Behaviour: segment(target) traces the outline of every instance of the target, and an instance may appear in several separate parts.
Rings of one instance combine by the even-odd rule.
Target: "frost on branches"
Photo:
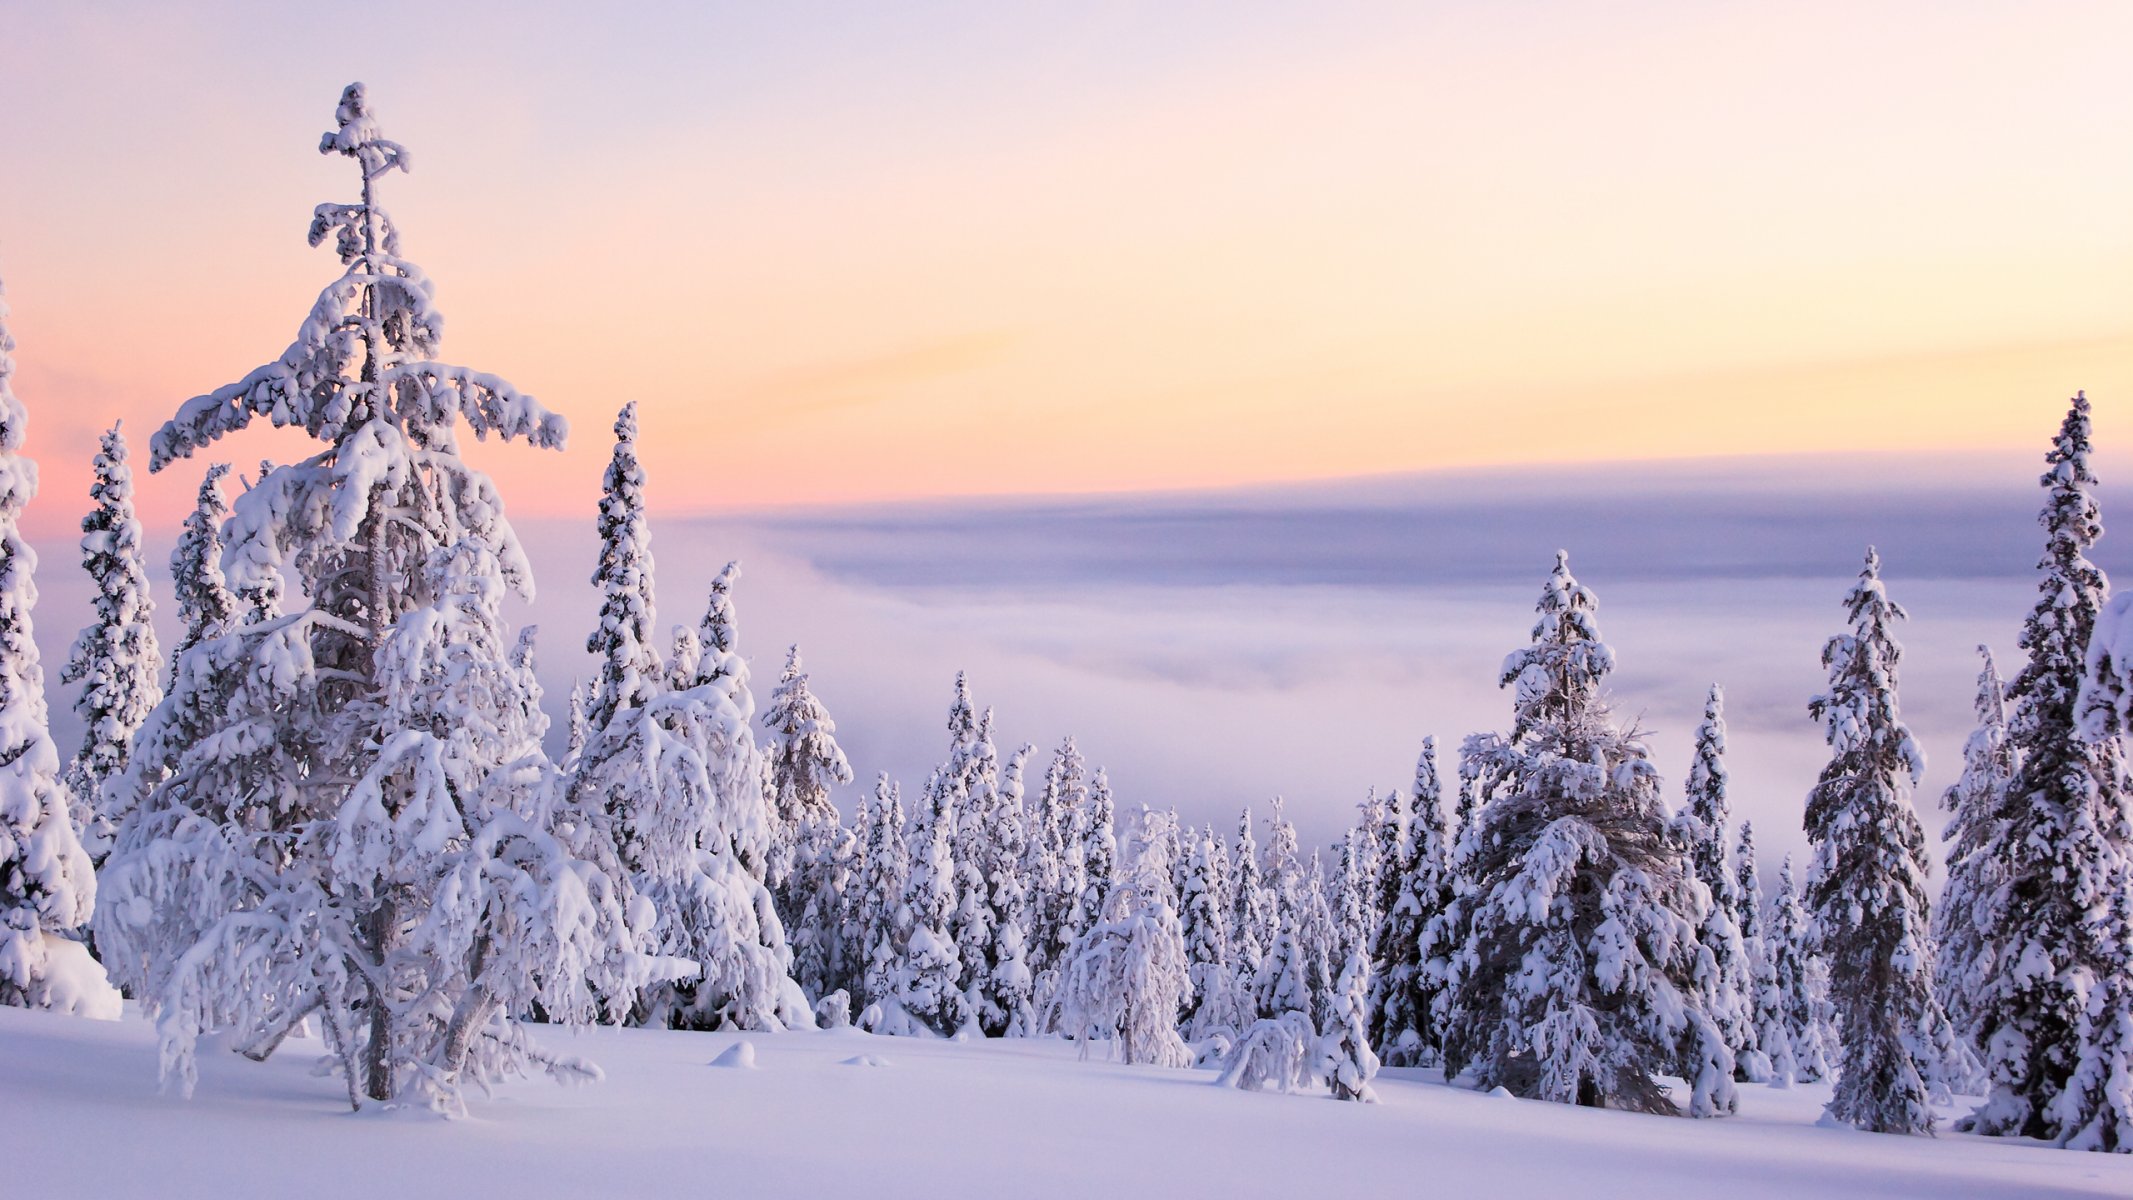
[[[258,419],[301,428],[323,445],[313,456],[269,470],[237,503],[222,564],[246,612],[238,629],[199,641],[182,655],[170,693],[147,721],[128,772],[142,799],[119,830],[95,927],[107,963],[159,1023],[166,1081],[189,1090],[199,1038],[220,1031],[256,1058],[314,1019],[355,1105],[370,1099],[459,1111],[464,1089],[535,1068],[564,1079],[596,1076],[594,1067],[539,1051],[518,1021],[536,1008],[551,1023],[581,1023],[620,1013],[649,968],[632,944],[618,886],[557,831],[577,828],[546,756],[528,643],[507,639],[499,608],[507,591],[530,595],[529,570],[490,481],[459,458],[458,428],[559,449],[566,424],[499,378],[435,359],[441,322],[427,277],[400,254],[396,228],[372,197],[376,179],[407,164],[405,150],[381,136],[360,84],[347,88],[320,150],[354,159],[362,178],[362,202],[319,206],[310,238],[334,241],[347,270],[320,295],[287,351],[238,382],[190,401],[153,437],[151,467],[159,469]]]
[[[2000,862],[2002,830],[1997,813],[2019,760],[2008,735],[2004,685],[1988,647],[1978,646],[1982,664],[1975,701],[1978,724],[1965,743],[1963,773],[1943,794],[1941,804],[1951,817],[1942,836],[1948,843],[1946,880],[1935,916],[1936,982],[1950,1018],[1965,1037],[1974,1040],[1975,1023],[1970,1000],[1988,985],[1980,970],[1991,965],[1985,949],[1995,934],[1987,923],[1993,916],[1995,894],[2001,885]]]
[[[1144,809],[1134,829],[1126,872],[1109,892],[1097,923],[1085,931],[1070,950],[1056,999],[1055,1027],[1079,1040],[1085,1056],[1091,1039],[1106,1041],[1121,1062],[1189,1067],[1193,1059],[1178,1031],[1178,1020],[1192,989],[1189,964],[1172,889],[1167,845],[1175,840],[1166,826],[1172,816]]]
[[[1830,690],[1811,701],[1810,712],[1822,726],[1833,756],[1806,801],[1806,830],[1815,852],[1808,895],[1831,966],[1842,1059],[1828,1118],[1873,1132],[1924,1133],[1934,1126],[1919,1039],[1934,1021],[1925,842],[1909,794],[1924,769],[1924,757],[1898,715],[1897,670],[1902,651],[1892,631],[1904,610],[1889,600],[1879,576],[1879,556],[1870,548],[1859,581],[1845,599],[1851,631],[1829,639],[1822,655]]]
[[[66,778],[83,844],[97,864],[106,856],[126,798],[124,789],[109,786],[125,770],[132,744],[147,715],[161,699],[161,655],[152,623],[153,608],[126,444],[116,424],[100,440],[90,491],[94,507],[82,522],[82,562],[95,587],[94,620],[80,631],[61,676],[62,682],[82,685],[74,706],[84,725],[83,743],[67,767]]]
[[[1659,793],[1659,779],[1639,738],[1614,725],[1600,688],[1614,661],[1594,622],[1595,596],[1572,577],[1560,553],[1539,605],[1531,645],[1507,657],[1501,682],[1515,690],[1513,733],[1470,737],[1462,753],[1475,778],[1477,814],[1461,835],[1459,859],[1469,881],[1435,923],[1445,948],[1431,966],[1447,979],[1443,1056],[1448,1077],[1466,1074],[1483,1090],[1501,1086],[1522,1097],[1653,1112],[1675,1111],[1659,1075],[1676,1075],[1689,1082],[1691,1116],[1716,1116],[1734,1109],[1733,1059],[1700,985],[1714,966],[1698,937],[1710,899],[1677,849]]]
[[[2047,534],[2035,604],[2019,636],[2028,659],[2006,691],[2012,774],[1987,813],[1964,818],[1962,837],[1976,841],[1975,855],[1951,863],[1950,885],[1964,885],[1957,901],[1979,939],[1956,950],[1971,961],[1962,1012],[1992,1082],[1987,1101],[1964,1125],[1982,1134],[2073,1140],[2087,1124],[2063,1094],[2091,1051],[2084,1045],[2092,999],[2124,969],[2124,940],[2111,916],[2129,848],[2121,747],[2127,696],[2122,617],[2100,623],[2109,584],[2086,553],[2103,533],[2090,464],[2090,407],[2085,395],[2076,395],[2046,458],[2045,503],[2039,519]],[[1981,893],[1971,883],[1981,875],[1990,889]]]
[[[0,765],[0,922],[0,1004],[117,1018],[117,997],[81,944],[64,935],[88,923],[97,895],[97,881],[72,820],[70,798],[61,777],[57,750],[49,734],[40,659],[32,633],[35,555],[18,530],[20,514],[37,489],[37,466],[21,454],[28,414],[11,389],[14,343],[7,329],[4,292],[0,292]]]

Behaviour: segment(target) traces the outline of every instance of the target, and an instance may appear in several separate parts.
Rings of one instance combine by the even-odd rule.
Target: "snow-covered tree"
[[[1036,982],[1035,1004],[1041,1009],[1049,998],[1051,981],[1074,934],[1074,913],[1086,882],[1080,826],[1087,797],[1084,764],[1072,737],[1065,738],[1051,761],[1030,819],[1031,829],[1024,875],[1030,892],[1031,936],[1028,947],[1029,963]]]
[[[200,486],[193,511],[187,515],[170,559],[174,596],[183,633],[171,654],[172,671],[190,647],[208,638],[222,636],[233,627],[237,617],[237,599],[230,591],[221,564],[223,547],[221,529],[229,510],[221,495],[220,481],[230,468],[225,463],[210,464]]]
[[[2007,688],[2013,773],[1986,821],[1970,820],[1990,843],[1990,862],[1965,873],[1989,877],[1990,889],[1981,896],[1967,884],[1961,902],[1980,941],[1958,951],[1971,960],[1962,1009],[1990,1076],[1991,1094],[1966,1125],[1978,1133],[2062,1140],[2070,1134],[2060,1096],[2083,1061],[2082,1032],[2092,993],[2117,972],[2124,953],[2108,917],[2133,832],[2128,830],[2121,741],[2127,691],[2123,619],[2092,641],[2109,586],[2086,554],[2103,532],[2091,473],[2090,401],[2077,393],[2046,457],[2039,597],[2018,638],[2029,659]]]
[[[1767,943],[1770,976],[1776,990],[1783,1021],[1785,1046],[1793,1058],[1793,1078],[1803,1082],[1818,1082],[1828,1077],[1833,1015],[1827,995],[1827,972],[1817,949],[1813,919],[1803,902],[1789,854],[1782,863]]]
[[[1231,895],[1233,888],[1231,861],[1227,848],[1211,827],[1204,828],[1194,842],[1185,890],[1180,903],[1192,987],[1185,1027],[1194,1042],[1218,1036],[1234,1040],[1252,1019],[1251,1001],[1240,989],[1230,940],[1234,909]]]
[[[1117,845],[1114,827],[1114,802],[1105,770],[1098,768],[1090,779],[1076,827],[1081,836],[1080,867],[1081,890],[1072,921],[1076,938],[1086,932],[1087,926],[1101,917],[1105,899],[1117,878]]]
[[[1264,885],[1252,811],[1247,807],[1240,813],[1237,845],[1231,859],[1233,872],[1232,925],[1232,953],[1240,992],[1251,999],[1251,1009],[1257,1014],[1257,980],[1280,924],[1274,897]]]
[[[1314,1023],[1323,1029],[1331,1023],[1333,1003],[1338,981],[1338,964],[1344,961],[1342,929],[1335,911],[1337,885],[1327,878],[1321,853],[1313,851],[1300,894],[1295,927],[1298,945],[1301,950],[1305,985],[1308,989]]]
[[[1023,868],[1028,852],[1024,801],[1026,764],[1035,747],[1025,744],[1013,753],[1002,771],[997,796],[993,861],[988,878],[996,920],[989,972],[981,993],[981,1015],[989,1031],[1006,1036],[1031,1036],[1036,1032],[1035,977],[1029,966],[1030,904]]]
[[[784,914],[797,921],[804,903],[790,894],[790,874],[806,870],[804,843],[813,851],[836,842],[827,832],[841,821],[832,797],[834,788],[852,783],[853,773],[835,738],[836,726],[824,704],[810,691],[797,644],[789,648],[786,664],[761,719],[770,740],[765,755],[773,834],[769,877]]]
[[[1191,1065],[1191,1054],[1177,1031],[1180,1014],[1191,992],[1190,967],[1172,893],[1167,814],[1144,809],[1133,831],[1126,870],[1106,897],[1099,919],[1073,944],[1063,973],[1050,1024],[1080,1041],[1084,1056],[1091,1040],[1105,1040],[1120,1061],[1178,1067]]]
[[[1736,881],[1727,859],[1729,806],[1727,797],[1728,777],[1724,761],[1726,741],[1722,690],[1714,684],[1708,693],[1703,719],[1695,734],[1694,755],[1685,786],[1685,805],[1675,819],[1676,832],[1686,846],[1690,865],[1712,899],[1699,934],[1713,957],[1713,974],[1703,981],[1705,1005],[1724,1033],[1735,1058],[1737,1079],[1760,1082],[1769,1078],[1769,1060],[1759,1049],[1752,1013],[1752,967],[1741,929]]]
[[[1407,802],[1404,831],[1384,872],[1387,900],[1375,942],[1371,980],[1371,1041],[1388,1064],[1400,1067],[1435,1064],[1440,1041],[1434,1007],[1441,990],[1426,964],[1425,935],[1433,918],[1449,903],[1451,891],[1446,828],[1433,737],[1424,740],[1411,799]]]
[[[1924,769],[1924,758],[1898,713],[1897,669],[1902,654],[1893,627],[1906,613],[1889,599],[1879,576],[1879,556],[1870,548],[1860,578],[1844,601],[1851,631],[1831,638],[1822,650],[1830,689],[1812,700],[1809,711],[1822,726],[1832,757],[1807,799],[1806,829],[1815,853],[1808,894],[1830,962],[1843,1058],[1828,1116],[1873,1132],[1930,1133],[1934,1121],[1916,1039],[1929,1022],[1933,994],[1924,837],[1909,795]]]
[[[753,738],[745,666],[732,651],[731,606],[725,589],[714,586],[711,612],[724,626],[725,652],[698,656],[694,673],[676,676],[639,703],[622,707],[591,736],[570,777],[571,792],[582,806],[605,810],[618,856],[635,892],[652,911],[651,945],[661,954],[696,965],[696,972],[650,983],[634,1016],[645,1023],[691,1029],[812,1027],[814,1016],[794,973],[792,954],[762,868],[770,843],[770,814],[763,792],[764,775]],[[733,567],[719,579],[730,589]]]
[[[2002,831],[1998,814],[2004,791],[2016,774],[2017,752],[2009,737],[2004,686],[1989,648],[1977,647],[1983,660],[1975,702],[1978,724],[1965,743],[1963,773],[1942,795],[1942,807],[1952,815],[1942,837],[1948,843],[1946,879],[1935,915],[1936,958],[1935,977],[1943,1006],[1966,1040],[1976,1042],[1971,998],[1989,986],[1977,973],[1989,963],[1985,950],[1995,934],[1984,922],[1993,918],[2000,881]]]
[[[1777,983],[1771,951],[1766,938],[1762,910],[1762,891],[1751,823],[1743,820],[1734,854],[1738,922],[1748,962],[1749,976],[1748,1006],[1758,1048],[1768,1063],[1767,1081],[1774,1087],[1789,1087],[1799,1073],[1792,1050],[1782,993]]]
[[[960,982],[961,962],[949,927],[957,906],[952,849],[954,829],[953,782],[937,769],[929,780],[909,833],[910,863],[902,898],[905,927],[895,1005],[915,1025],[905,1028],[884,1028],[877,1032],[914,1033],[926,1030],[948,1037],[963,1029],[971,1015]]]
[[[1341,924],[1341,960],[1344,964],[1348,951],[1360,951],[1368,958],[1383,911],[1380,907],[1380,887],[1389,830],[1394,822],[1393,807],[1372,787],[1358,807],[1358,820],[1342,841],[1339,873],[1339,902],[1335,912]]]
[[[36,556],[17,529],[22,510],[38,489],[37,465],[21,454],[28,414],[11,389],[15,344],[7,328],[5,294],[0,291],[0,764],[0,880],[0,1004],[117,1016],[103,1000],[110,989],[80,943],[65,936],[89,922],[98,882],[73,822],[70,797],[61,776],[57,750],[49,734],[40,660],[31,625]]]
[[[1461,770],[1472,774],[1478,807],[1460,842],[1459,862],[1467,878],[1449,908],[1434,921],[1443,948],[1429,965],[1451,988],[1443,1004],[1443,1056],[1448,1077],[1469,1073],[1476,1086],[1559,1102],[1672,1113],[1675,1106],[1656,1077],[1668,1073],[1689,1081],[1691,1115],[1712,1116],[1734,1109],[1733,1057],[1698,985],[1713,967],[1697,936],[1710,902],[1672,838],[1656,772],[1639,737],[1614,725],[1601,688],[1615,661],[1594,620],[1595,597],[1572,576],[1561,552],[1539,603],[1531,644],[1506,658],[1500,681],[1515,691],[1513,733],[1468,738]]]
[[[83,742],[66,769],[65,779],[74,807],[74,820],[93,862],[101,864],[130,795],[124,787],[106,789],[125,769],[136,734],[161,697],[161,654],[152,622],[153,607],[126,443],[118,424],[103,434],[93,464],[92,511],[83,519],[82,562],[94,585],[94,620],[79,633],[61,675],[62,682],[82,685],[74,706],[84,725]]]
[[[1318,1041],[1315,1072],[1325,1080],[1335,1099],[1374,1103],[1378,1100],[1370,1084],[1380,1065],[1367,1036],[1369,979],[1367,961],[1360,950],[1348,954],[1330,1005],[1330,1017]]]
[[[602,595],[598,627],[587,639],[587,650],[600,660],[587,711],[587,722],[592,729],[605,729],[620,710],[641,707],[662,688],[662,667],[654,640],[654,566],[645,496],[645,476],[637,456],[638,417],[635,400],[623,405],[614,424],[615,447],[603,478],[598,524],[600,555],[591,581]]]
[[[902,1025],[899,992],[909,917],[902,900],[911,868],[905,834],[906,816],[898,789],[885,772],[878,775],[871,803],[863,808],[861,816],[863,844],[859,880],[852,902],[851,925],[855,928],[862,951],[861,993],[871,1017],[861,1019],[861,1025],[872,1030],[885,1023],[894,1028]]]
[[[190,401],[152,439],[151,469],[158,469],[262,418],[299,427],[325,445],[314,456],[271,469],[237,501],[223,566],[248,611],[244,625],[186,651],[170,692],[143,729],[128,772],[145,795],[119,830],[95,930],[107,963],[159,1021],[165,1077],[189,1089],[198,1037],[218,1029],[259,1057],[308,1018],[316,1018],[351,1097],[458,1108],[462,1089],[535,1067],[571,1079],[592,1069],[536,1050],[515,1018],[536,1008],[552,1023],[582,1023],[620,1010],[650,969],[634,948],[619,889],[593,861],[544,754],[529,642],[510,643],[499,610],[506,592],[530,593],[530,574],[492,483],[458,457],[456,427],[560,449],[566,424],[499,378],[436,360],[441,322],[427,277],[399,253],[397,229],[372,198],[377,178],[408,163],[403,149],[382,137],[360,84],[348,87],[320,150],[354,159],[362,176],[362,201],[318,207],[311,240],[335,239],[346,272],[320,295],[291,347],[240,381]]]
[[[982,994],[991,976],[993,948],[999,917],[994,908],[988,870],[998,856],[992,843],[996,831],[987,824],[999,815],[999,760],[992,734],[992,712],[988,709],[968,730],[956,729],[957,711],[951,711],[950,732],[956,740],[943,775],[950,788],[954,827],[951,849],[957,903],[949,925],[962,970],[960,982],[969,1012],[986,1029]],[[967,710],[968,695],[958,678],[958,710]],[[989,1031],[997,1033],[1005,1025],[1006,1013],[996,1014]]]

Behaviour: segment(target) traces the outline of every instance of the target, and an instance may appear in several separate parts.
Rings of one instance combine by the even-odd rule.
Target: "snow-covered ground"
[[[532,1080],[502,1090],[463,1121],[350,1114],[337,1081],[313,1076],[306,1044],[293,1043],[268,1064],[203,1052],[198,1093],[188,1102],[157,1094],[152,1028],[135,1017],[113,1024],[0,1008],[0,1123],[12,1152],[0,1195],[41,1200],[277,1196],[387,1200],[427,1197],[839,1196],[844,1197],[1208,1196],[1605,1197],[1966,1197],[2133,1196],[2133,1159],[1966,1137],[1905,1138],[1816,1126],[1825,1089],[1744,1087],[1739,1117],[1705,1122],[1576,1109],[1485,1096],[1396,1070],[1379,1077],[1377,1106],[1217,1089],[1211,1073],[1078,1061],[1074,1046],[1055,1041],[929,1042],[837,1032],[747,1036],[626,1030],[547,1035],[550,1047],[598,1060],[607,1081],[571,1090]],[[710,1065],[742,1039],[753,1045],[755,1068]]]

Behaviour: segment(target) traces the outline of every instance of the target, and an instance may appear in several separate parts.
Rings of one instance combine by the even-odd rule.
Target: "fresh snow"
[[[15,1144],[46,1149],[10,1158],[7,1195],[175,1199],[289,1195],[370,1200],[473,1195],[618,1197],[699,1194],[708,1183],[727,1196],[1119,1196],[1212,1197],[1325,1195],[1656,1197],[1722,1190],[1729,1200],[1834,1196],[1958,1198],[2133,1195],[2133,1157],[2059,1152],[2036,1142],[1955,1134],[1905,1138],[1817,1127],[1827,1086],[1743,1087],[1738,1117],[1702,1122],[1540,1103],[1511,1103],[1435,1082],[1434,1071],[1384,1069],[1373,1082],[1377,1105],[1332,1103],[1323,1092],[1293,1095],[1216,1088],[1213,1071],[1082,1061],[1069,1041],[896,1039],[893,1070],[848,1070],[891,1043],[853,1030],[750,1035],[638,1029],[543,1032],[553,1049],[597,1061],[605,1081],[569,1088],[538,1080],[506,1084],[462,1121],[394,1119],[380,1108],[351,1115],[343,1087],[311,1073],[323,1046],[295,1038],[263,1065],[204,1045],[192,1100],[157,1094],[153,1028],[134,1015],[117,1024],[0,1008],[0,1123]],[[758,1070],[705,1070],[706,1061],[751,1044]]]

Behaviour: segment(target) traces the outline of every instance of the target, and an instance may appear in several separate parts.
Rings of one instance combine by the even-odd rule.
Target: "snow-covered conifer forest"
[[[1906,598],[1872,545],[1826,597],[1825,686],[1788,713],[1827,746],[1820,773],[1794,780],[1802,857],[1758,862],[1781,831],[1736,816],[1726,679],[1707,680],[1689,761],[1667,761],[1617,694],[1599,590],[1574,573],[1577,546],[1534,564],[1531,635],[1501,648],[1500,705],[1457,728],[1413,729],[1410,777],[1360,796],[1339,839],[1315,845],[1280,795],[1248,795],[1200,823],[1068,729],[1027,730],[954,662],[940,663],[929,771],[901,779],[850,752],[816,652],[751,634],[749,574],[729,561],[701,595],[661,594],[645,442],[662,434],[634,401],[571,396],[580,428],[491,370],[446,359],[437,289],[385,205],[413,163],[358,83],[343,92],[318,149],[346,167],[347,191],[315,208],[308,237],[340,265],[266,364],[181,404],[152,432],[112,426],[96,445],[76,562],[37,559],[17,525],[39,482],[25,439],[39,401],[11,384],[18,349],[0,317],[0,1006],[0,1123],[29,1146],[0,1175],[6,1195],[643,1195],[711,1184],[740,1195],[1257,1194],[1411,1190],[1416,1179],[1487,1194],[1662,1192],[1697,1181],[1746,1196],[2128,1194],[2133,1134],[2133,595],[2115,594],[2088,554],[2102,533],[2089,399],[2076,393],[2044,447],[2034,601],[2016,644],[1981,650],[1972,733],[1946,794],[1920,796],[1926,758],[1904,715]],[[512,500],[463,451],[467,436],[528,457],[605,433],[591,629],[514,628],[509,602],[588,563],[537,561],[507,519]],[[62,668],[84,736],[62,748],[31,624],[39,577],[81,569],[94,602]],[[198,484],[165,573],[150,567],[135,467]],[[284,460],[231,465],[217,443],[253,424],[286,430]],[[583,640],[594,669],[565,694],[544,695],[538,657]],[[1237,754],[1281,730],[1235,731]]]

